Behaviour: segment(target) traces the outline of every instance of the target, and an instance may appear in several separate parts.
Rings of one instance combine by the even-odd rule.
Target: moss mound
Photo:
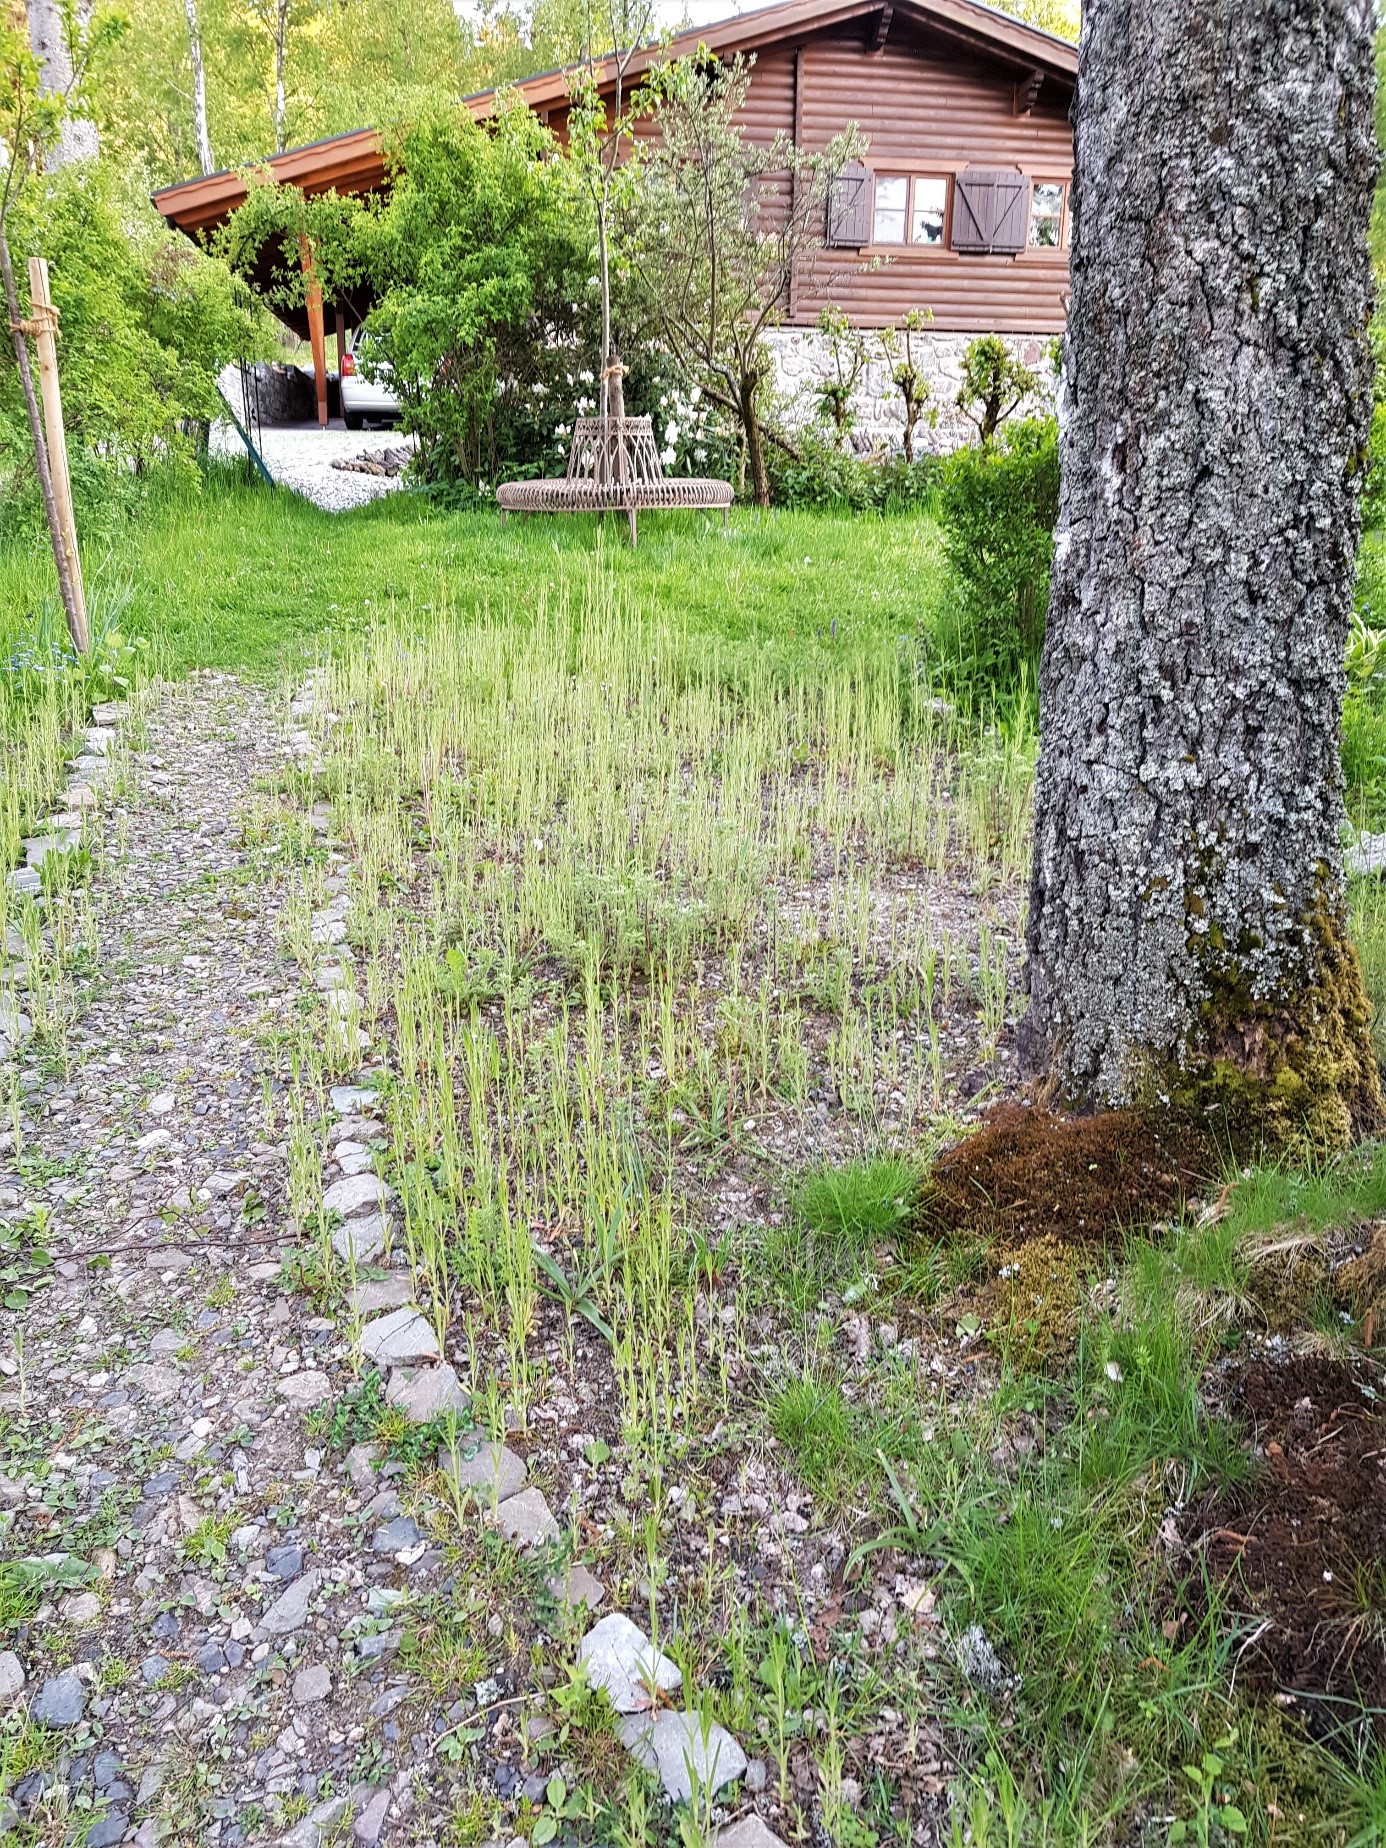
[[[1010,1104],[994,1110],[975,1134],[940,1157],[921,1191],[917,1215],[918,1229],[934,1237],[975,1236],[1011,1247],[1036,1238],[1079,1244],[1100,1244],[1135,1226],[1177,1213],[1187,1199],[1206,1191],[1220,1167],[1212,1142],[1188,1121],[1163,1114],[1126,1108],[1082,1117],[1065,1116],[1042,1108]]]

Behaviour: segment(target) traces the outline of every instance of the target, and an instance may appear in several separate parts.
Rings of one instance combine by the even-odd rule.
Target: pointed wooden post
[[[301,262],[305,279],[305,300],[313,359],[318,424],[322,427],[328,426],[328,412],[324,315],[322,289],[314,267],[308,237],[300,235]]]
[[[52,303],[46,258],[29,258],[31,317],[35,332],[45,433],[55,501],[80,633],[75,639],[82,654],[89,649],[89,629],[74,513],[60,393],[56,346],[58,314]]]

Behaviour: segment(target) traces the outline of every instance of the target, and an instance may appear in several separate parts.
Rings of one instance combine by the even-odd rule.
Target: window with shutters
[[[905,243],[909,188],[908,177],[877,175],[875,181],[873,228],[872,241],[877,244],[898,244]]]
[[[1065,186],[1062,182],[1036,181],[1032,189],[1030,215],[1029,243],[1032,248],[1059,249],[1064,242]]]
[[[944,240],[947,210],[948,182],[944,176],[921,176],[914,179],[913,188],[910,241],[917,246],[942,248]]]
[[[829,185],[826,242],[831,247],[862,248],[870,242],[872,197],[870,172],[861,162],[847,162]]]
[[[1031,195],[1030,179],[1015,170],[968,168],[955,179],[951,244],[955,251],[980,254],[1017,254],[1026,248],[1029,238]]]

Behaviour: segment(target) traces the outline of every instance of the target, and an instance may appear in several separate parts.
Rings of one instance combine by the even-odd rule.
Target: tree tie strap
[[[35,303],[30,310],[30,319],[10,323],[11,331],[34,337],[50,332],[56,340],[59,329],[59,310],[51,304]]]

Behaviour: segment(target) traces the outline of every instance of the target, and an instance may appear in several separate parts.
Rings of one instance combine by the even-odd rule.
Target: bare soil
[[[1311,1728],[1327,1729],[1342,1721],[1342,1700],[1386,1711],[1386,1414],[1382,1410],[1380,1373],[1365,1362],[1303,1356],[1284,1359],[1256,1358],[1223,1378],[1225,1408],[1246,1420],[1253,1440],[1254,1471],[1247,1480],[1195,1509],[1185,1535],[1204,1559],[1209,1582],[1221,1588],[1233,1610],[1247,1614],[1251,1637],[1241,1658],[1241,1675],[1260,1690],[1301,1696]]]

